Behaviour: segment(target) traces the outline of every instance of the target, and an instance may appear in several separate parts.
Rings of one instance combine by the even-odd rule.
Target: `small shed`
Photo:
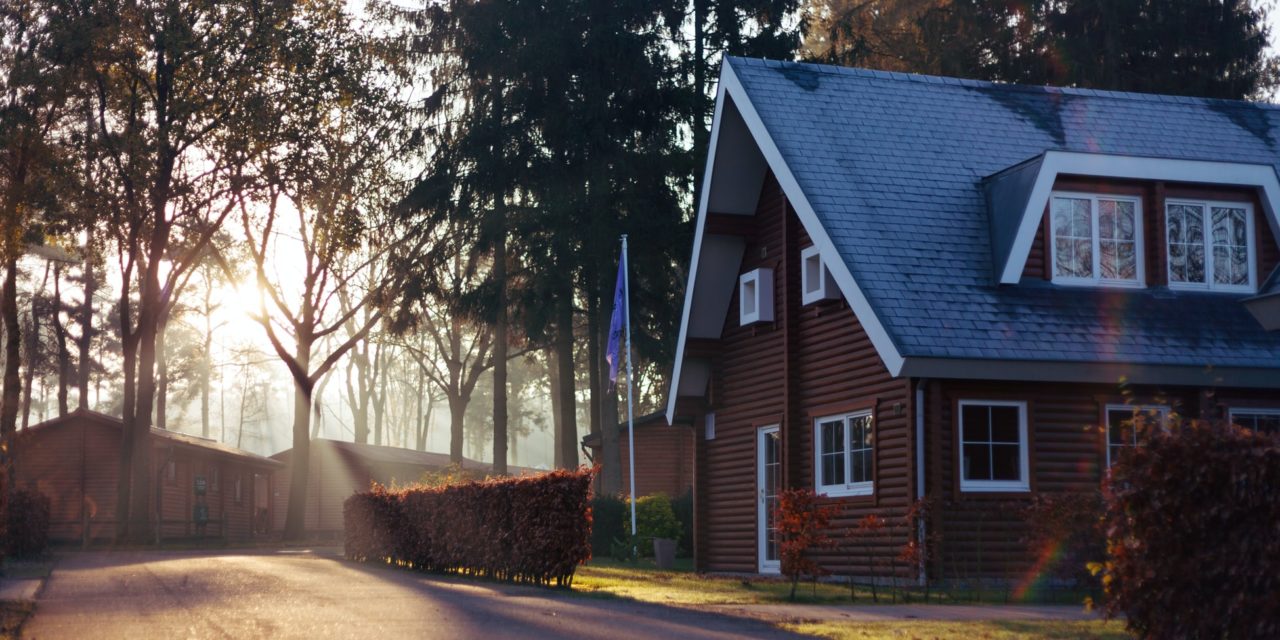
[[[155,428],[151,429],[153,486],[152,517],[159,538],[244,540],[270,533],[272,507],[272,476],[284,466],[277,461],[201,437]],[[57,541],[83,541],[114,538],[115,533],[122,422],[119,418],[87,410],[79,410],[20,431],[13,441],[16,486],[33,488],[51,499],[51,539]]]
[[[385,485],[399,484],[403,485],[418,482],[425,474],[438,472],[450,466],[450,455],[402,448],[314,438],[311,442],[304,530],[314,533],[340,533],[343,529],[343,503],[354,492],[367,490],[373,482]],[[279,507],[275,512],[275,528],[283,530],[288,507],[293,449],[288,449],[271,456],[289,468],[282,473],[273,497]],[[483,474],[491,471],[491,465],[464,458],[462,469]],[[519,474],[522,470],[510,468],[511,474]]]
[[[678,497],[691,490],[693,485],[693,431],[689,425],[668,425],[664,414],[659,412],[635,418],[635,436],[636,492],[640,497],[661,493],[673,498]],[[582,444],[590,453],[590,459],[601,467],[616,463],[621,470],[622,494],[628,494],[630,461],[626,422],[617,425],[619,460],[610,461],[604,457],[602,436],[598,431],[582,437]],[[600,491],[601,475],[595,479],[596,491]]]

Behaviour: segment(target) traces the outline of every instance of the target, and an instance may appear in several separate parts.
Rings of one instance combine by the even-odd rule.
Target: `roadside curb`
[[[1070,605],[816,605],[790,604],[728,604],[724,605],[700,605],[698,609],[729,615],[752,618],[778,623],[789,623],[799,621],[838,622],[873,622],[917,620],[958,622],[973,621],[1083,621],[1103,619],[1100,612],[1086,611],[1083,607]]]

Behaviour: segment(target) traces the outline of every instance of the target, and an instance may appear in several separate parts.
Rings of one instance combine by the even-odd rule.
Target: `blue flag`
[[[625,260],[620,261],[615,290],[608,343],[605,357],[609,365],[609,381],[616,385],[618,374],[618,367],[621,360],[621,354],[622,335],[627,312],[627,298],[624,277]]]

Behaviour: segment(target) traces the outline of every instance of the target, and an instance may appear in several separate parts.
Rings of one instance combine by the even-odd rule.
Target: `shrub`
[[[1089,565],[1103,560],[1106,552],[1106,538],[1103,526],[1104,506],[1101,494],[1095,492],[1073,493],[1048,493],[1035,495],[1023,512],[1027,527],[1026,543],[1033,557],[1044,563],[1042,570],[1046,575],[1084,587],[1097,588],[1099,582],[1089,569]]]
[[[809,550],[832,545],[834,540],[825,533],[835,512],[835,507],[818,505],[816,493],[810,489],[787,489],[777,492],[778,503],[774,513],[781,568],[781,573],[791,580],[790,599],[794,600],[797,585],[801,576],[806,575],[816,578],[828,573],[808,556]]]
[[[1257,434],[1236,426],[1195,423],[1154,434],[1145,445],[1122,453],[1106,484],[1107,562],[1101,567],[1109,615],[1124,613],[1130,631],[1147,638],[1280,638],[1280,438]]]
[[[647,540],[654,538],[663,538],[677,540],[681,535],[682,527],[673,510],[670,498],[664,494],[659,493],[639,498],[636,504],[636,519],[638,535]]]
[[[681,533],[678,539],[678,553],[683,557],[691,557],[693,550],[693,534],[694,502],[693,494],[690,490],[673,499],[671,503],[675,515],[681,526]]]
[[[51,499],[33,489],[16,489],[9,497],[5,514],[6,526],[6,538],[5,553],[12,557],[27,557],[36,556],[44,552],[48,545],[51,513]]]
[[[392,491],[380,487],[348,497],[344,509],[346,555],[354,560],[395,562],[426,571],[455,573],[508,581],[569,586],[577,566],[590,559],[592,514],[589,499],[592,470],[557,471],[535,476],[467,482],[439,487],[416,487]]]
[[[629,536],[629,505],[622,497],[607,495],[598,495],[592,498],[592,549],[595,556],[610,556],[614,541]]]

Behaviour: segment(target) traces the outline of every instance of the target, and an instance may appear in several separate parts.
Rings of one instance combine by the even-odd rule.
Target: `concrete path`
[[[187,552],[132,551],[71,553],[61,559],[37,601],[36,612],[24,629],[23,637],[37,640],[102,638],[373,638],[380,640],[415,638],[680,638],[791,637],[759,619],[602,598],[574,597],[541,589],[426,576],[408,571],[348,563],[332,554],[307,551]]]
[[[0,602],[34,601],[42,583],[42,579],[14,579],[0,578]]]

